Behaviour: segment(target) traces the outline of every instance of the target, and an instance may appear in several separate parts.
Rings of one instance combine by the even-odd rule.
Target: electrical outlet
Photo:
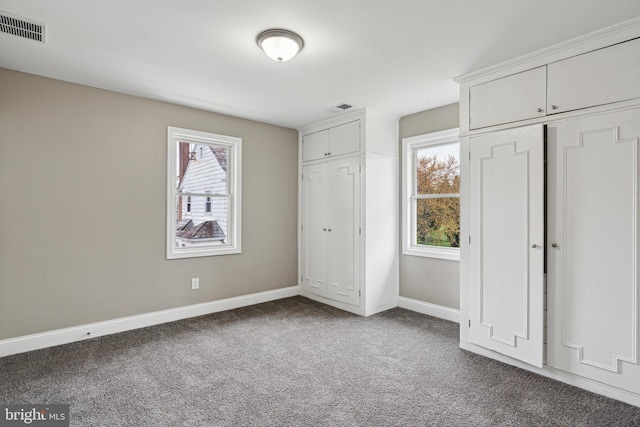
[[[191,281],[191,285],[193,290],[198,289],[199,289],[199,278],[192,278]]]

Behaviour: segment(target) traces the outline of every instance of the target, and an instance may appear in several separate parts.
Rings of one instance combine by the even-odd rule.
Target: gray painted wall
[[[8,338],[296,285],[297,163],[297,134],[294,130],[0,69],[0,340]],[[176,260],[165,260],[166,134],[168,125],[243,138],[243,254]],[[200,289],[192,292],[189,279],[200,277]]]
[[[459,262],[404,255],[400,254],[400,281],[399,292],[400,296],[414,299],[455,309],[459,309]],[[459,123],[459,104],[453,104],[421,112],[401,118],[399,125],[400,139],[458,127]]]

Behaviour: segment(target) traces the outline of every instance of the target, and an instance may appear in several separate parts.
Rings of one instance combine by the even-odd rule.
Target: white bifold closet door
[[[301,262],[302,286],[305,291],[356,306],[360,304],[360,163],[358,156],[334,160],[304,167],[301,194]]]
[[[640,394],[640,367],[638,358],[639,298],[637,270],[638,260],[638,140],[640,136],[640,110],[635,109],[566,121],[547,126],[548,152],[548,349],[547,362],[549,366],[613,385]]]
[[[470,213],[469,312],[470,339],[473,343],[540,367],[543,362],[544,281],[544,131],[541,124],[470,137]]]

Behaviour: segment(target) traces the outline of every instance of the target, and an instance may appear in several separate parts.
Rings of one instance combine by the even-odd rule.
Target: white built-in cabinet
[[[640,18],[494,67],[455,79],[461,84],[461,347],[551,377],[640,406],[640,298],[638,270],[639,203],[640,73]]]
[[[396,306],[398,287],[398,223],[399,219],[398,194],[398,119],[363,110],[358,111],[299,129],[300,153],[299,264],[300,293],[304,296],[361,315],[370,315]]]
[[[351,153],[358,153],[360,150],[360,120],[350,122],[338,125],[306,135],[302,136],[302,143],[303,149],[302,153],[304,162],[326,158],[335,157]]]

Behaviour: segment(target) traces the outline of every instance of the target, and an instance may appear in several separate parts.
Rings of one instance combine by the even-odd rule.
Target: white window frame
[[[417,195],[417,171],[416,166],[417,162],[416,155],[417,150],[425,147],[456,143],[460,144],[459,127],[441,131],[402,139],[402,254],[408,255],[460,261],[460,248],[451,248],[416,244],[416,217]]]
[[[175,259],[234,254],[241,253],[241,194],[242,186],[241,179],[242,139],[234,137],[168,126],[167,131],[167,196],[166,255],[167,259]],[[217,146],[223,146],[227,148],[228,206],[227,231],[226,244],[207,247],[176,247],[177,196],[176,179],[179,175],[178,168],[178,145],[181,141],[196,144],[207,144]],[[193,196],[207,196],[207,194],[189,194]]]

